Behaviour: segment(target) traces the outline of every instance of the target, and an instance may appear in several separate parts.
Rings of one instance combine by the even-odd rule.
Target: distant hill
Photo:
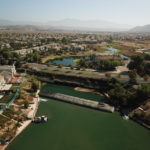
[[[138,32],[136,33],[140,32],[145,33],[150,33],[150,24],[148,25],[142,26],[138,26],[128,31],[131,32]]]
[[[19,25],[17,26],[24,25],[40,25],[42,24],[38,22],[26,21],[17,21],[5,20],[1,20],[0,18],[0,26],[13,26],[17,25],[15,26]]]
[[[2,25],[4,26],[0,25],[0,30],[29,30],[33,31],[38,30],[42,30],[36,26],[32,25]]]
[[[0,29],[7,29],[11,30],[17,29],[15,30],[28,29],[28,28],[31,30],[45,30],[49,31],[54,30],[73,31],[91,31],[114,32],[127,31],[133,27],[129,25],[119,24],[103,20],[87,20],[69,19],[63,19],[65,20],[52,21],[46,22],[48,23],[44,23],[25,21],[14,21],[4,20],[0,20]]]
[[[132,26],[123,24],[119,24],[108,21],[102,20],[86,20],[70,19],[66,19],[62,20],[54,21],[50,21],[45,25],[49,25],[57,28],[59,28],[67,29],[67,27],[70,31],[71,29],[76,30],[81,30],[86,31],[84,30],[97,31],[115,31],[113,32],[118,31],[126,31],[132,28]]]

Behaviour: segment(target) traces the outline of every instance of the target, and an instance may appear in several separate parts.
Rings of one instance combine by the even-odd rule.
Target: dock
[[[116,109],[112,106],[111,106],[108,104],[94,101],[81,98],[67,95],[59,93],[42,92],[41,92],[39,95],[42,97],[52,98],[53,99],[66,102],[82,106],[91,108],[107,112],[113,113],[115,110]]]

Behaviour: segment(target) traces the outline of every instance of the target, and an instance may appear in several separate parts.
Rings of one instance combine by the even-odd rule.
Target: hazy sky
[[[50,20],[57,20],[69,18],[73,19],[90,20],[98,19],[101,20],[105,20],[123,24],[135,25],[139,25],[150,24],[150,0],[0,0],[0,19],[24,21],[33,21],[46,22]]]

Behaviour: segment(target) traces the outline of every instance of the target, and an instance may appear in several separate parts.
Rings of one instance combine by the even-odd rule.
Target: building
[[[11,74],[11,78],[14,77],[15,73],[16,75],[16,69],[14,65],[11,66],[7,65],[1,65],[0,68],[0,75],[4,76],[4,78],[6,74],[6,76],[10,76]]]
[[[6,82],[7,83],[11,81],[12,77],[12,73],[9,71],[2,71],[1,70],[0,75],[4,77],[4,79]]]
[[[0,85],[4,85],[6,82],[4,78],[4,76],[0,75]]]

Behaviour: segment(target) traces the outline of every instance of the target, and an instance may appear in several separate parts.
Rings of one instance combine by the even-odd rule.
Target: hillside
[[[150,24],[148,25],[142,26],[138,26],[130,30],[130,32],[141,32],[145,33],[146,32],[150,33]]]
[[[127,31],[132,28],[132,26],[124,24],[120,24],[107,21],[103,20],[87,20],[69,19],[65,19],[63,20],[51,21],[43,23],[38,22],[22,21],[16,21],[4,20],[0,20],[0,29],[7,29],[11,30],[12,29],[19,30],[23,29],[38,30],[49,30],[47,31],[56,30],[74,31],[109,31],[114,32]]]

